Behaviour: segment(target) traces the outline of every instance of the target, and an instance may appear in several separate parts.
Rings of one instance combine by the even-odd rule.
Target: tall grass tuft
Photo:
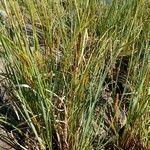
[[[53,150],[57,149],[64,150],[87,150],[116,149],[121,150],[138,149],[149,150],[149,123],[150,75],[150,25],[150,16],[149,9],[150,5],[149,1],[143,0],[113,0],[109,2],[100,0],[31,0],[1,0],[1,28],[0,32],[1,56],[5,66],[5,71],[3,75],[5,78],[5,83],[2,88],[7,89],[8,102],[2,101],[3,105],[0,108],[1,117],[0,122],[7,132],[12,133],[14,141],[14,146],[22,149]],[[1,111],[5,103],[10,104],[12,113],[11,115],[6,115],[6,111]]]

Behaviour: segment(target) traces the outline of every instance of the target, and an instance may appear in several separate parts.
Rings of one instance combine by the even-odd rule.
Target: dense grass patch
[[[1,116],[0,121],[3,127],[14,136],[14,142],[13,146],[17,149],[64,150],[84,150],[119,149],[117,150],[142,149],[147,150],[150,148],[148,144],[150,132],[149,128],[150,122],[149,123],[150,75],[150,25],[150,15],[149,11],[150,7],[150,2],[146,0],[114,0],[109,2],[100,0],[55,0],[12,0],[6,1],[2,0],[1,23],[0,37],[1,45],[1,56],[5,65],[5,72],[2,87],[6,93],[8,100],[2,99],[0,110]],[[13,113],[7,114],[8,109]],[[3,107],[7,104],[9,107]]]

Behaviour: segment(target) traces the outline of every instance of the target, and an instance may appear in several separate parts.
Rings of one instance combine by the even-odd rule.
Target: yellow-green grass
[[[149,97],[148,90],[150,86],[149,82],[150,78],[149,70],[150,46],[150,14],[149,12],[150,2],[146,0],[114,0],[110,3],[104,4],[97,0],[55,0],[9,0],[4,3],[3,8],[7,15],[2,26],[0,33],[0,40],[2,44],[3,50],[2,56],[6,66],[6,80],[9,91],[10,101],[16,113],[16,120],[14,120],[2,116],[0,120],[3,126],[11,126],[11,131],[19,136],[23,137],[24,143],[17,143],[23,149],[27,149],[56,150],[54,149],[68,150],[111,149],[137,149],[136,145],[142,149],[149,149],[148,145],[149,139]],[[123,91],[118,93],[118,83],[124,86]],[[124,69],[122,65],[126,56],[128,65]],[[121,121],[122,114],[125,118]],[[109,91],[105,90],[108,85]],[[106,93],[106,98],[103,97]]]

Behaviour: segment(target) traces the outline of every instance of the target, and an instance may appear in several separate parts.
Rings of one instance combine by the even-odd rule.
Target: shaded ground
[[[0,150],[3,150],[8,149],[6,150],[10,149],[8,150],[14,150],[14,148],[13,148],[5,142],[3,140],[6,138],[10,138],[11,135],[8,135],[8,134],[5,130],[0,127]],[[1,74],[2,73],[4,72],[4,65],[1,59],[0,60],[0,73]],[[1,102],[2,98],[0,94],[0,107],[2,107]],[[0,90],[1,92],[3,90],[1,86],[1,82],[0,82]],[[3,81],[2,80],[3,78],[0,74],[0,78],[0,81]]]

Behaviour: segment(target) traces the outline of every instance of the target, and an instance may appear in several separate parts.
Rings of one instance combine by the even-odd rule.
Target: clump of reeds
[[[25,0],[17,1],[13,0],[5,1],[1,2],[3,11],[1,19],[0,42],[3,51],[1,56],[5,64],[5,74],[9,97],[8,102],[12,107],[15,116],[12,121],[11,117],[7,119],[5,112],[3,112],[0,121],[4,127],[7,126],[7,131],[11,133],[16,139],[14,145],[24,149],[33,149],[50,150],[58,149],[62,150],[117,149],[124,149],[124,150],[137,148],[144,149],[148,149],[149,131],[148,127],[149,123],[149,69],[150,47],[149,40],[150,26],[149,28],[150,16],[148,11],[150,3],[145,0],[138,1],[136,0],[114,0],[110,3],[102,3],[96,0],[67,0],[63,1],[41,0]]]

